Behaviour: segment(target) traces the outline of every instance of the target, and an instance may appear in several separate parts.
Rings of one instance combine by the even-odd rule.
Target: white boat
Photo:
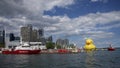
[[[22,43],[22,44],[18,46],[13,49],[9,49],[5,50],[2,51],[2,54],[39,54],[41,50],[40,49],[38,45],[31,45],[28,43]]]

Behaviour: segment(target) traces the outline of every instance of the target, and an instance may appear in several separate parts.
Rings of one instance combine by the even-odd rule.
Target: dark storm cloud
[[[37,16],[33,14],[35,13],[33,13],[27,9],[24,5],[23,0],[0,0],[0,26],[5,26],[4,27],[5,28],[7,33],[12,32],[16,33],[15,34],[19,33],[20,29],[20,27],[26,24],[33,24],[33,26],[38,27],[38,28],[41,27],[45,26],[47,24],[42,24],[42,21],[41,16]],[[35,26],[34,24],[35,22],[36,24]],[[41,22],[40,20],[41,18]],[[2,27],[0,27],[2,28],[4,28]],[[37,20],[39,21],[36,21]]]
[[[22,6],[22,0],[0,0],[0,16],[9,17],[13,17],[20,14],[20,15],[24,15],[24,14],[28,13],[26,9]]]

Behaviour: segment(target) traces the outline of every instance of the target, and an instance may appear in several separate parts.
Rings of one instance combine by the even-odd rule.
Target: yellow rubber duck
[[[84,47],[85,50],[95,50],[96,48],[96,46],[94,44],[92,39],[86,39],[86,43]]]

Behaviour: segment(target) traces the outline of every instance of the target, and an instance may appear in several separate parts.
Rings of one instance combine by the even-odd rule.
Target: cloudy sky
[[[120,0],[0,0],[0,27],[4,27],[5,28],[7,33],[13,32],[14,33],[17,35],[20,35],[20,27],[25,25],[28,24],[32,24],[34,28],[44,28],[45,32],[45,36],[49,36],[52,35],[54,39],[54,41],[58,38],[63,38],[61,39],[68,38],[70,41],[70,43],[76,43],[80,48],[80,46],[84,46],[86,37],[87,38],[91,38],[93,39],[96,46],[99,47],[107,47],[111,42],[114,46],[115,47],[120,47],[120,5]]]

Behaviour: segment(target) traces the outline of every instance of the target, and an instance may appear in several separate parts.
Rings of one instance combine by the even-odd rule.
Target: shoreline
[[[79,53],[82,51],[79,49],[44,49],[46,50],[41,50],[39,54],[72,54],[75,53],[73,54]],[[11,51],[11,49],[1,49],[0,54],[2,54],[2,51],[7,50]]]

